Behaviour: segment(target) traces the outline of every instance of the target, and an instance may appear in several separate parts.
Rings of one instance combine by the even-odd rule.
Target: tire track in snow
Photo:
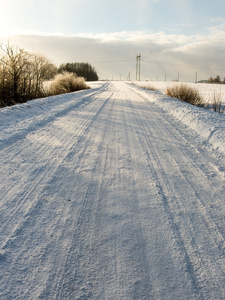
[[[94,298],[110,299],[121,298],[133,298],[135,294],[144,297],[149,294],[150,284],[147,269],[147,263],[144,257],[144,246],[142,242],[142,232],[140,226],[137,224],[133,215],[136,208],[132,201],[132,196],[129,191],[131,183],[124,184],[127,179],[123,177],[124,171],[131,169],[131,163],[129,149],[130,142],[126,135],[126,130],[122,130],[127,124],[123,95],[125,95],[116,89],[113,99],[115,102],[114,114],[110,117],[113,125],[109,133],[110,140],[107,145],[108,147],[108,157],[106,173],[108,175],[107,186],[113,186],[113,191],[109,190],[104,190],[102,198],[108,200],[103,202],[104,206],[99,201],[99,206],[96,217],[99,221],[96,225],[96,235],[102,235],[106,243],[102,245],[99,241],[99,247],[104,247],[105,259],[109,260],[109,266],[104,266],[104,256],[99,258],[99,265],[103,266],[104,272],[99,269],[104,288],[102,294],[95,295]],[[126,144],[125,150],[121,145],[121,140]],[[102,229],[106,226],[106,232],[103,236]],[[123,226],[119,227],[120,222],[123,222]],[[118,127],[116,120],[120,122]],[[109,209],[113,206],[113,210]],[[126,196],[124,199],[124,192]]]
[[[33,185],[31,189],[25,189],[23,194],[21,194],[23,197],[17,208],[12,212],[11,218],[18,217],[19,213],[19,210],[21,210],[21,215],[19,219],[19,223],[14,226],[13,230],[10,234],[2,247],[3,251],[5,250],[9,251],[10,248],[14,247],[18,240],[20,243],[21,236],[29,227],[29,223],[33,223],[32,216],[36,216],[40,213],[41,209],[45,204],[42,198],[45,193],[44,192],[45,187],[54,177],[60,167],[67,158],[71,155],[71,151],[82,143],[83,137],[89,130],[89,129],[93,124],[94,120],[98,114],[103,108],[107,100],[105,100],[104,95],[109,93],[107,92],[101,96],[103,96],[104,101],[100,100],[94,102],[93,107],[91,110],[91,116],[84,121],[78,133],[78,137],[76,145],[74,144],[73,135],[71,137],[64,145],[64,151],[63,155],[57,156],[53,159],[52,165],[48,166],[47,170],[45,170],[35,178],[33,178],[35,184]],[[24,207],[26,203],[38,190],[38,196],[30,203],[28,208],[24,211]],[[3,232],[7,231],[7,226],[10,221],[10,225],[12,228],[11,221],[16,222],[15,220],[9,219],[6,224]],[[54,152],[57,153],[58,149],[53,149],[53,153],[51,154],[54,158]],[[42,146],[38,151],[42,152]],[[29,170],[32,170],[32,166],[30,166]],[[57,159],[57,165],[54,164]],[[50,154],[48,152],[48,157]]]
[[[38,161],[38,157],[40,158],[46,155],[48,157],[56,157],[52,161],[52,166],[47,165],[41,166],[43,169],[41,173],[37,165],[38,170],[35,169],[32,162],[25,170],[26,173],[30,175],[33,170],[34,174],[32,181],[35,183],[29,187],[30,181],[28,181],[28,185],[26,189],[22,186],[23,189],[20,193],[16,192],[16,196],[22,200],[16,206],[13,202],[14,208],[11,215],[7,215],[7,219],[6,223],[2,226],[3,232],[7,233],[7,228],[10,228],[9,224],[15,221],[15,216],[19,217],[18,216],[20,210],[24,218],[21,224],[16,224],[14,231],[9,239],[14,240],[14,237],[20,232],[25,218],[29,220],[29,216],[33,214],[33,211],[38,210],[43,203],[40,199],[40,194],[35,201],[36,203],[34,206],[34,202],[30,202],[26,207],[24,204],[27,204],[29,199],[32,198],[33,194],[43,181],[51,177],[56,172],[58,168],[63,162],[69,154],[72,147],[76,147],[85,132],[91,127],[94,120],[98,114],[96,111],[100,112],[103,107],[106,104],[99,102],[96,109],[96,105],[93,106],[93,110],[90,117],[84,120],[80,130],[77,134],[79,137],[76,144],[74,146],[74,137],[72,137],[76,134],[76,130],[72,136],[67,140],[68,135],[65,131],[65,137],[63,143],[63,148],[64,152],[63,155],[58,155],[59,148],[55,147],[49,148],[44,145],[44,150],[46,153],[43,152],[43,142],[37,145],[37,148],[32,149],[37,159],[34,158],[33,160],[35,164],[39,165]],[[17,153],[15,153],[15,148],[9,149],[8,151],[9,163],[16,157],[20,156],[24,152],[24,148],[27,148],[26,141],[22,140],[16,147]],[[13,186],[9,186],[2,194],[2,199],[11,197],[12,187]],[[38,133],[36,133],[36,137],[31,136],[29,139],[30,143],[35,142],[35,138],[39,137],[41,132],[38,127]],[[19,160],[16,169],[20,167],[21,160]],[[7,248],[7,241],[1,248]],[[4,219],[2,214],[1,219],[2,221]],[[10,152],[12,152],[12,157],[10,157]],[[37,192],[42,193],[42,191],[40,190]],[[46,134],[45,130],[42,134]],[[60,119],[57,116],[56,120]],[[3,154],[2,157],[6,157]],[[10,181],[10,175],[9,177],[9,183]],[[44,189],[44,183],[42,189]],[[14,174],[11,175],[14,177]],[[69,153],[65,152],[68,151]]]
[[[88,251],[90,247],[88,239],[89,233],[91,230],[93,215],[95,211],[94,207],[96,202],[100,201],[100,196],[99,196],[102,185],[105,163],[107,154],[107,150],[105,154],[100,156],[94,157],[92,164],[88,166],[88,173],[91,171],[89,183],[87,184],[86,191],[83,197],[77,217],[74,221],[73,228],[73,233],[71,237],[71,243],[67,251],[66,258],[64,263],[58,272],[49,278],[46,289],[42,293],[46,298],[51,297],[55,299],[63,299],[61,298],[73,299],[78,298],[79,293],[83,294],[84,298],[90,296],[90,289],[92,289],[92,285],[88,286],[88,292],[82,285],[80,281],[82,281],[82,273],[85,272],[80,265],[84,256],[83,252]],[[92,120],[92,126],[90,126],[88,131],[85,132],[85,141],[80,146],[80,150],[77,154],[80,165],[78,172],[86,172],[85,163],[85,158],[89,155],[91,146],[87,141],[95,140],[96,131],[92,128],[96,126],[95,122],[104,108],[107,104],[111,96],[106,99],[104,99],[104,103],[101,108]],[[107,127],[105,127],[101,138],[98,143],[93,145],[92,153],[102,153],[103,143]],[[78,290],[73,286],[77,279],[80,283]],[[55,288],[50,287],[56,278],[60,278],[60,281],[55,282]],[[51,291],[57,291],[56,296],[51,295]],[[78,258],[74,259],[74,254]],[[100,173],[100,178],[98,177]]]
[[[121,101],[120,106],[121,112],[124,113],[120,116],[121,122],[120,143],[118,143],[117,166],[118,164],[117,182],[118,188],[126,190],[126,197],[123,201],[123,205],[126,207],[128,219],[124,227],[123,231],[117,229],[117,237],[122,236],[121,243],[126,245],[125,250],[124,260],[123,264],[127,265],[127,274],[133,274],[135,279],[132,283],[132,288],[127,290],[123,297],[128,297],[134,299],[144,299],[153,298],[151,293],[152,287],[151,281],[149,275],[149,268],[148,261],[146,256],[145,237],[143,236],[142,223],[139,206],[139,196],[136,189],[134,188],[136,184],[135,178],[132,174],[137,173],[137,167],[133,160],[133,152],[135,148],[134,135],[135,130],[134,125],[130,120],[130,112],[128,109],[126,91],[117,91],[118,95],[118,102]],[[129,281],[124,275],[124,281],[122,286],[126,286]],[[126,148],[122,147],[122,140]]]
[[[187,166],[187,162],[194,169],[192,172],[196,179],[202,178],[203,170],[199,168],[191,158],[186,159],[184,152],[180,151],[177,146],[175,154],[168,153],[166,161],[163,159],[162,152],[159,154],[157,150],[166,148],[163,141],[167,135],[163,134],[170,128],[170,132],[174,130],[170,124],[160,117],[161,121],[157,124],[164,123],[160,131],[161,135],[157,135],[157,143],[162,144],[157,146],[148,138],[149,134],[143,129],[145,128],[154,135],[155,133],[150,126],[152,124],[146,122],[142,115],[137,114],[142,132],[140,141],[146,154],[146,161],[149,165],[150,169],[154,171],[154,176],[156,181],[156,185],[162,197],[164,207],[169,219],[177,246],[183,254],[187,272],[189,272],[191,281],[197,295],[206,300],[211,292],[211,297],[223,297],[224,294],[219,295],[217,289],[212,289],[213,285],[218,286],[222,284],[221,279],[225,277],[224,269],[224,263],[221,267],[221,261],[220,256],[224,257],[224,250],[220,250],[221,241],[224,245],[224,238],[218,230],[210,217],[208,212],[202,203],[202,198],[211,192],[209,188],[206,193],[201,189],[202,197],[195,192],[195,189],[190,182],[191,174],[186,175],[184,171],[179,166]],[[210,260],[206,249],[201,250],[202,244],[198,245],[198,241],[193,239],[196,235],[196,228],[193,227],[193,224],[197,225],[201,235],[207,230],[209,234],[211,241],[216,237],[214,244],[209,245],[213,249]],[[199,220],[195,218],[189,213],[192,219],[185,217],[185,222],[183,226],[182,222],[187,205],[184,204],[186,200],[190,206],[195,206],[199,212],[204,213]],[[181,177],[180,181],[175,190],[174,183],[167,174],[167,169],[176,167],[176,175]],[[208,277],[213,265],[220,274],[217,279],[214,275],[210,280]],[[218,248],[217,260],[212,254],[215,253],[214,247]],[[190,231],[189,236],[183,236],[186,230],[185,225]],[[179,184],[182,184],[188,196],[184,194]],[[209,177],[205,176],[205,183],[209,181]],[[184,212],[177,216],[177,212],[184,210]],[[193,200],[189,200],[188,197],[193,198]],[[188,151],[185,151],[187,156]],[[167,164],[166,171],[164,170]],[[212,286],[211,281],[214,281]],[[155,115],[158,116],[157,112]]]
[[[121,155],[118,144],[118,157],[114,155],[114,142],[111,140],[115,134],[113,125],[116,118],[114,101],[118,98],[114,94],[107,108],[110,114],[105,118],[109,120],[99,143],[98,151],[101,155],[96,158],[96,167],[92,168],[92,177],[101,177],[97,186],[92,185],[88,186],[84,202],[78,220],[79,227],[76,224],[74,236],[71,240],[76,241],[69,251],[68,262],[65,263],[64,270],[60,272],[63,274],[63,279],[58,288],[59,292],[57,298],[78,299],[83,297],[104,298],[114,298],[108,291],[117,291],[119,297],[126,297],[129,293],[133,298],[131,290],[133,290],[134,295],[143,295],[144,297],[149,294],[149,282],[146,261],[144,258],[143,245],[141,241],[141,229],[132,216],[137,207],[133,205],[130,207],[129,203],[124,203],[130,211],[125,214],[128,216],[125,233],[117,228],[115,221],[122,216],[116,214],[111,217],[107,215],[105,210],[110,204],[113,199],[108,199],[109,195],[104,186],[112,183],[112,176],[110,172],[116,159],[119,159]],[[114,226],[106,235],[102,233],[102,228],[108,227],[107,221],[113,222]],[[113,267],[116,273],[115,283],[110,283],[114,274],[110,272]],[[131,275],[136,278],[133,288],[133,279],[128,285],[128,279]],[[119,177],[115,186],[122,188]],[[130,266],[135,256],[135,268]],[[83,261],[85,257],[88,262],[89,268]],[[104,264],[105,259],[109,260],[109,266]],[[115,170],[117,176],[121,168]],[[111,243],[111,238],[113,241],[113,249],[111,249]],[[120,136],[124,137],[125,132],[121,132]],[[101,248],[105,249],[103,253],[99,252]],[[118,250],[121,254],[118,259]],[[120,278],[119,283],[116,278]],[[118,130],[116,134],[118,139]],[[127,273],[123,274],[125,269]],[[130,236],[129,240],[126,235]],[[89,181],[93,182],[93,178]],[[101,239],[97,239],[100,235]],[[91,204],[90,200],[94,201]]]
[[[136,200],[141,199],[140,196],[140,182],[137,180],[145,180],[148,182],[149,178],[149,185],[154,187],[150,189],[144,185],[143,187],[147,189],[146,191],[147,193],[143,195],[146,199],[145,202],[137,202],[133,201],[134,205],[134,216],[138,217],[138,207],[145,204],[146,205],[146,209],[139,218],[139,223],[146,227],[147,222],[149,227],[152,222],[152,227],[157,226],[156,224],[160,221],[155,216],[156,213],[151,210],[147,210],[148,206],[146,201],[148,199],[147,194],[149,192],[149,202],[152,198],[152,202],[154,202],[154,196],[157,200],[158,196],[153,194],[157,192],[157,186],[155,189],[152,181],[155,181],[155,178],[152,173],[151,168],[149,171],[149,164],[145,162],[145,165],[142,165],[143,161],[138,157],[136,168],[138,168],[134,171],[133,175],[140,173],[139,176],[144,176],[150,177],[141,179],[134,176],[131,181],[132,181],[131,187],[132,186],[136,187],[132,191]],[[131,135],[130,139],[131,143],[128,148],[134,149],[137,148],[140,152],[139,143],[143,148],[139,155],[145,157],[146,157],[146,149],[141,142],[141,138],[145,135],[149,135],[149,132],[144,131],[143,125],[140,121],[136,122],[133,118],[138,119],[137,116],[140,118],[138,113],[137,113],[138,109],[131,104],[131,101],[127,101],[127,105],[130,109],[129,116],[130,121]],[[156,253],[154,253],[154,249],[155,245],[145,246],[146,250],[142,248],[145,252],[149,247],[156,257],[152,260],[146,257],[143,260],[145,267],[141,269],[145,270],[146,276],[152,270],[154,274],[155,272],[154,268],[157,268],[156,264],[158,264],[158,269],[162,268],[160,272],[162,272],[161,276],[162,283],[164,286],[164,295],[172,298],[177,296],[176,291],[173,297],[168,295],[171,293],[171,288],[169,285],[170,277],[163,278],[164,274],[163,273],[164,268],[160,260],[167,258],[162,255],[156,259],[157,256],[160,256]],[[143,294],[140,294],[142,289],[141,286],[137,286],[133,299],[157,299],[157,279],[152,276],[151,275],[150,280],[146,280],[146,286],[143,290]],[[159,241],[157,236],[155,236],[153,231],[152,240],[152,244],[157,243],[159,248],[159,245],[163,243],[163,238]],[[142,242],[138,242],[139,246],[142,245],[147,242],[146,237],[143,236]],[[171,271],[174,271],[172,266],[166,262],[167,268],[171,268]],[[193,296],[190,289],[190,295],[188,299],[192,299]],[[145,281],[143,277],[140,282],[142,285]],[[138,230],[139,234],[143,231],[143,235],[144,234],[143,230]],[[142,241],[136,237],[136,241]],[[134,160],[132,160],[132,164],[134,164]],[[152,219],[151,223],[148,219]],[[136,225],[138,229],[138,224],[136,224]],[[171,285],[171,287],[173,283],[173,279]],[[133,154],[134,158],[136,156]],[[156,205],[155,208],[158,209]],[[171,277],[173,276],[171,272]],[[177,283],[177,285],[182,283]],[[131,125],[135,124],[135,126]],[[150,226],[150,230],[152,229]]]
[[[179,128],[153,104],[145,103],[137,94],[122,83],[113,83],[105,89],[95,94],[85,106],[68,112],[33,134],[33,150],[30,161],[42,156],[43,160],[35,165],[19,166],[28,145],[29,138],[10,146],[9,160],[13,156],[18,170],[17,174],[28,177],[20,188],[18,179],[14,189],[5,191],[1,214],[5,212],[14,225],[9,228],[4,226],[5,236],[9,237],[6,247],[6,254],[0,257],[1,270],[0,275],[0,295],[5,299],[179,299],[224,299],[224,241],[222,199],[223,179],[214,166],[215,160],[191,145],[183,127]],[[59,140],[61,145],[44,146],[50,134]],[[15,195],[16,203],[15,210],[5,208],[8,202],[12,206],[11,195]],[[9,174],[10,181],[13,187],[14,174]],[[29,192],[29,176],[33,182]],[[215,206],[210,210],[213,196]],[[22,151],[16,149],[15,145],[20,146]],[[219,207],[221,211],[221,220],[219,216]],[[16,187],[20,195],[16,195]]]
[[[11,136],[7,137],[7,140],[0,140],[0,151],[7,147],[7,148],[23,139],[29,134],[36,131],[36,130],[45,127],[56,119],[68,114],[72,110],[80,108],[85,108],[86,105],[89,105],[95,95],[106,90],[107,90],[108,84],[105,84],[96,91],[88,90],[78,94],[74,93],[69,94],[70,98],[66,103],[63,103],[63,97],[58,108],[50,107],[50,109],[47,113],[44,110],[42,115],[40,113],[41,117],[36,118],[36,122],[28,122],[28,125],[23,127],[20,123],[21,128],[19,131],[16,127],[16,134],[12,134]],[[60,94],[60,99],[62,96]],[[7,127],[6,130],[7,132]]]

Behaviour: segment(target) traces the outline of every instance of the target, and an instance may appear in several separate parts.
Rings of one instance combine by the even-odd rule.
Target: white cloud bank
[[[65,36],[62,34],[38,33],[14,34],[9,37],[9,41],[27,50],[35,52],[41,53],[58,65],[67,62],[89,62],[95,67],[101,79],[119,79],[120,77],[125,80],[130,72],[132,81],[135,79],[136,57],[137,53],[141,53],[141,80],[164,80],[166,75],[168,80],[172,80],[177,78],[179,73],[180,80],[187,81],[194,81],[196,72],[198,72],[198,79],[206,79],[211,76],[219,75],[224,78],[225,74],[224,64],[225,62],[225,21],[216,26],[208,28],[206,34],[192,35],[166,34],[164,31],[156,33],[145,31],[140,31],[92,34],[88,33],[78,34],[74,36]]]

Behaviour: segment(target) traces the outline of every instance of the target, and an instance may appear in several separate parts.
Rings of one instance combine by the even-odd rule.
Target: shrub
[[[74,74],[69,72],[64,72],[61,74],[57,74],[52,82],[51,81],[50,88],[50,93],[53,95],[68,93],[72,92],[89,88],[86,84],[84,78],[82,77],[78,77]]]
[[[186,84],[181,84],[176,86],[168,87],[166,89],[166,94],[172,97],[174,97],[191,104],[193,105],[202,106],[203,104],[203,99],[202,97],[197,90],[191,87]]]

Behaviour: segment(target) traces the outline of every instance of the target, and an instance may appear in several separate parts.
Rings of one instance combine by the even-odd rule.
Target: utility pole
[[[140,80],[140,64],[141,56],[139,52],[139,54],[139,82]]]
[[[136,60],[136,80],[138,80],[138,74],[139,76],[139,82],[140,80],[140,64],[141,56],[139,52],[139,56],[137,53]]]
[[[197,85],[197,73],[196,71],[195,82]]]

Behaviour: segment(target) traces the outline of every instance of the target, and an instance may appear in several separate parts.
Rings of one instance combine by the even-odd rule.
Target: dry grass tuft
[[[221,113],[225,112],[224,111],[224,106],[222,105],[223,103],[224,96],[221,92],[221,90],[219,91],[214,90],[214,92],[211,97],[211,101],[210,101],[212,104],[213,111]]]
[[[166,92],[166,94],[172,97],[174,97],[191,104],[194,105],[198,106],[202,106],[203,104],[203,99],[202,97],[197,90],[191,87],[186,84],[178,84],[178,85],[170,87],[167,87]]]
[[[72,73],[68,72],[64,72],[61,74],[56,75],[55,79],[51,82],[50,87],[50,93],[54,95],[62,94],[64,93],[68,93],[89,88],[86,83],[84,78],[82,77],[78,77]]]
[[[139,87],[144,88],[151,91],[155,91],[157,89],[152,85],[147,86],[149,85],[145,86],[141,86]]]

